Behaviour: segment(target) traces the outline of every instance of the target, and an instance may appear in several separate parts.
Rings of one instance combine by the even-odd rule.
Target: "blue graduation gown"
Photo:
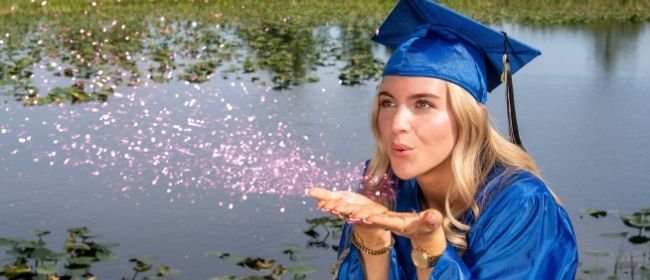
[[[545,185],[539,178],[528,172],[512,172],[506,175],[503,168],[495,168],[476,197],[481,213],[476,221],[471,213],[465,215],[464,222],[472,225],[467,235],[468,248],[462,257],[449,243],[432,272],[430,279],[574,279],[578,263],[578,255],[575,235],[567,213],[555,200]],[[352,225],[346,224],[343,229],[338,255],[336,279],[363,279],[363,266],[359,250],[349,242]],[[416,279],[416,271],[410,257],[412,247],[409,239],[393,235],[396,240],[395,246],[390,252],[390,272],[389,279]],[[401,212],[421,211],[419,196],[419,186],[415,180],[397,180],[397,191],[396,211]]]

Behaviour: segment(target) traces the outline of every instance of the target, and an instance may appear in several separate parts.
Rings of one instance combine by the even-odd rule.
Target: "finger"
[[[335,192],[327,190],[323,188],[315,187],[308,189],[307,194],[313,198],[317,199],[318,200],[339,200],[342,196],[342,192]]]
[[[399,213],[391,212],[389,213],[376,215],[371,215],[366,219],[373,223],[380,225],[393,231],[397,233],[405,233],[409,227],[410,228],[412,224],[420,220],[419,214],[415,213]]]
[[[422,222],[424,222],[425,226],[433,230],[437,229],[442,223],[442,215],[438,211],[431,209],[429,209],[421,213],[421,218]]]
[[[372,215],[377,215],[381,213],[382,212],[377,211],[375,208],[366,206],[367,207],[359,207],[351,211],[350,216],[359,219],[366,219]]]
[[[335,214],[337,214],[348,204],[342,201],[338,200],[329,200],[325,201],[321,202],[323,203],[319,203],[320,209],[330,211],[334,213]]]
[[[349,216],[351,215],[353,211],[354,211],[361,207],[357,205],[353,205],[346,203],[340,203],[340,204],[333,208],[333,210],[338,212]]]

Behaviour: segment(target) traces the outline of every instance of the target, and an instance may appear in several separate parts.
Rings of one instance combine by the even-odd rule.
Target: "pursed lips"
[[[404,144],[398,143],[392,143],[391,146],[391,153],[395,156],[405,156],[412,152],[415,149],[412,147]]]

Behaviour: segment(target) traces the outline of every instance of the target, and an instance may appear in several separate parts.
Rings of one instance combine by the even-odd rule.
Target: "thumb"
[[[439,211],[432,209],[428,209],[422,212],[421,213],[421,219],[425,225],[427,227],[431,229],[431,230],[435,230],[441,226],[442,224],[442,215]]]

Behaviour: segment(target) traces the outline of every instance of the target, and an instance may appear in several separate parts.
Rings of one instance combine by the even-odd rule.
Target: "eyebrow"
[[[426,98],[441,99],[441,97],[432,93],[418,93],[408,96],[408,99],[417,99]],[[384,91],[382,91],[378,93],[378,96],[386,96],[390,98],[394,98],[394,97],[390,92]]]

